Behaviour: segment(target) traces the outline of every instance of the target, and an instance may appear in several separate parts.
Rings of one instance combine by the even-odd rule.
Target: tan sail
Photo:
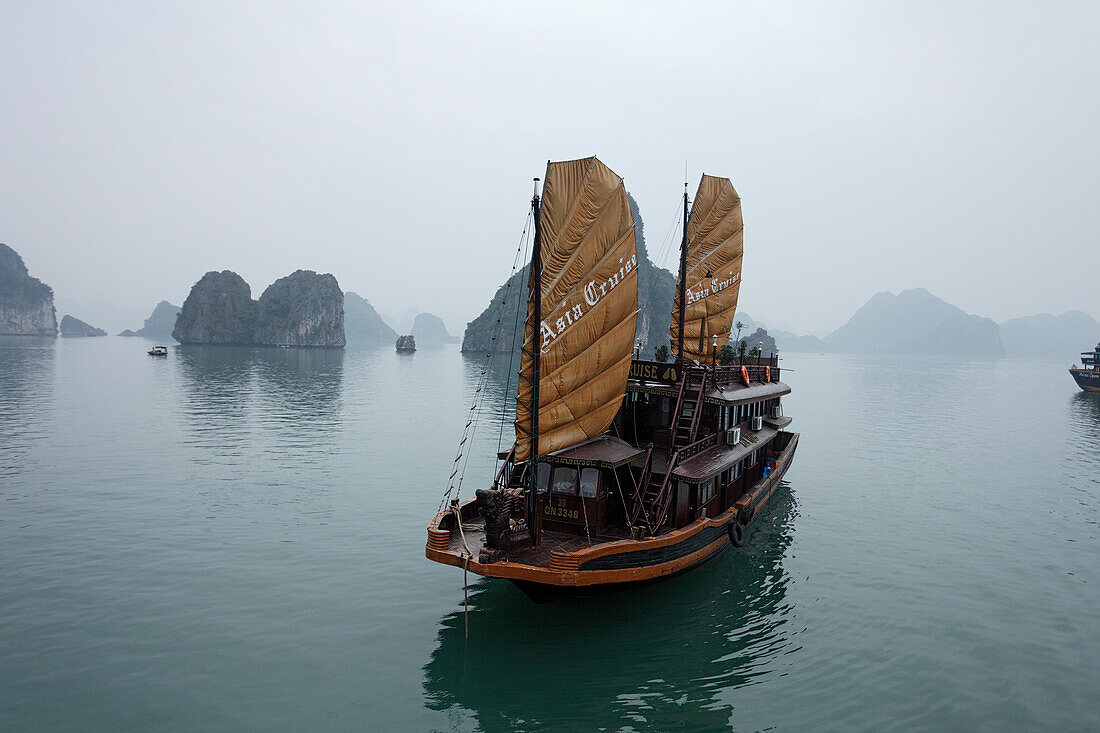
[[[538,455],[545,455],[596,436],[608,429],[625,395],[633,347],[637,309],[637,261],[634,225],[622,179],[594,157],[548,164],[541,208],[541,324],[535,324],[533,300],[529,304],[522,356],[516,416],[516,461],[531,458],[532,370],[535,348],[539,349]]]
[[[709,363],[713,350],[713,337],[717,334],[719,351],[727,343],[736,308],[741,279],[743,248],[743,224],[740,198],[729,179],[704,175],[700,182],[687,225],[687,244],[685,290],[687,303],[684,330],[684,358]],[[678,343],[679,330],[680,290],[677,286],[671,324],[671,341],[674,351]]]

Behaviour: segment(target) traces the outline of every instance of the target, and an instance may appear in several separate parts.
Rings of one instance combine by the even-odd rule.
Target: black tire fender
[[[737,521],[732,521],[728,523],[727,528],[731,544],[735,547],[742,547],[744,543],[744,528],[742,524]]]

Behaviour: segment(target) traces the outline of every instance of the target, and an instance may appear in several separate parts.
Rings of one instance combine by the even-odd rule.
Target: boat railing
[[[735,360],[731,365],[718,365],[712,367],[714,384],[720,387],[744,382],[743,368],[751,381],[766,382],[780,382],[781,371],[776,357],[766,357],[758,358],[746,357],[745,361]]]
[[[680,460],[685,460],[697,454],[718,444],[719,433],[712,433],[682,448],[678,453]]]
[[[493,484],[494,488],[499,489],[506,488],[505,484],[506,480],[505,478],[508,468],[512,465],[515,454],[515,445],[513,445],[502,463]]]

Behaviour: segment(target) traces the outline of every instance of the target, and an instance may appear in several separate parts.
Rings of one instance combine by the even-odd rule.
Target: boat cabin
[[[623,403],[606,434],[543,457],[537,464],[536,532],[608,538],[633,536],[636,525],[650,534],[681,528],[700,518],[716,516],[734,505],[752,485],[770,473],[769,464],[788,442],[783,430],[791,421],[782,414],[781,398],[791,391],[781,380],[777,357],[750,358],[730,366],[677,365],[634,360]],[[518,489],[527,486],[529,463],[512,464],[512,453],[499,455],[505,462],[496,487]]]

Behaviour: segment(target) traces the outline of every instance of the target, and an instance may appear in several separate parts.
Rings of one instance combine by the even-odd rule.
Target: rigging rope
[[[669,255],[676,232],[683,216],[681,204],[678,202],[675,215],[665,234],[657,257],[651,260],[653,269],[661,268],[667,270],[667,266],[663,264]],[[639,311],[643,306],[648,308],[658,281],[657,273],[653,272],[650,284],[643,301],[639,292]],[[662,344],[649,344],[650,347],[655,348]],[[675,302],[675,294],[672,301]],[[639,354],[640,359],[644,356]],[[673,272],[674,277],[678,276]],[[671,306],[669,311],[671,315]]]
[[[509,351],[509,360],[504,395],[505,403],[501,412],[501,421],[497,447],[498,461],[494,468],[494,475],[496,475],[499,465],[499,455],[503,438],[504,426],[509,412],[507,403],[510,396],[510,382],[516,350],[516,338],[520,323],[521,303],[517,303],[515,317],[512,330],[512,338]],[[526,262],[531,238],[527,237],[524,242],[524,250],[522,260]],[[521,336],[521,348],[523,339],[525,335]],[[525,226],[525,235],[527,230]]]
[[[505,307],[509,300],[506,291],[498,309],[495,331],[490,339],[484,367],[479,376],[477,385],[474,391],[473,400],[453,464],[452,471],[448,479],[450,487],[444,492],[438,511],[442,511],[454,492],[456,500],[460,493],[472,446],[483,404],[481,395],[487,384],[496,352],[496,342],[500,334]],[[529,210],[522,230],[506,288],[510,288],[528,239],[528,231],[532,222],[533,212]]]

